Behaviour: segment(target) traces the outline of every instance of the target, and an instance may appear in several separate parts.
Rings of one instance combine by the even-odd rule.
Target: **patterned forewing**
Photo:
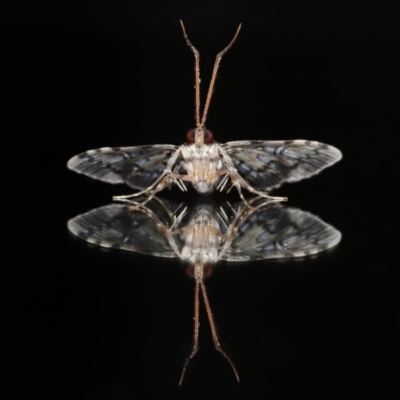
[[[88,151],[80,154],[70,159],[68,163],[68,168],[74,171],[88,176],[95,179],[114,184],[124,183],[133,188],[143,190],[149,187],[162,173],[170,158],[177,150],[177,146],[171,145],[149,145],[147,146],[112,148],[106,147]]]
[[[339,243],[341,236],[340,232],[310,213],[293,208],[286,208],[278,204],[274,203],[262,207],[249,215],[241,221],[230,246],[222,258],[231,261],[239,261],[280,258],[300,257],[315,254],[328,249]]]
[[[129,211],[128,206],[119,204],[111,204],[90,211],[84,214],[78,216],[68,221],[68,228],[73,234],[90,243],[103,247],[120,249],[142,253],[162,257],[176,257],[156,219],[141,211]]]
[[[315,141],[294,140],[292,141],[243,141],[229,142],[222,145],[224,149],[230,156],[240,175],[250,184],[256,188],[262,190],[268,190],[279,187],[284,182],[293,182],[310,177],[318,173],[325,168],[330,166],[338,161],[342,158],[341,152],[335,147]]]

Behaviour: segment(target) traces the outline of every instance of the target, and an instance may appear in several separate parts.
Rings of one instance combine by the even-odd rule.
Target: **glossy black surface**
[[[7,44],[3,50],[5,96],[3,194],[12,204],[12,208],[3,208],[4,220],[12,223],[3,227],[11,244],[3,245],[4,265],[15,277],[3,280],[11,290],[4,305],[11,318],[4,328],[12,334],[5,347],[13,352],[8,369],[17,382],[12,384],[16,399],[27,393],[50,399],[263,399],[322,399],[328,396],[382,399],[399,398],[399,322],[398,198],[395,192],[399,178],[399,30],[395,10],[322,5],[308,9],[296,4],[267,9],[265,5],[222,2],[210,7],[203,2],[135,5],[130,2],[84,2],[76,5],[68,3],[25,5],[1,16]],[[91,247],[68,233],[67,219],[110,202],[112,195],[131,193],[129,189],[96,182],[67,170],[68,158],[95,147],[183,143],[187,130],[194,127],[193,57],[182,36],[178,20],[183,18],[189,37],[200,51],[204,97],[216,53],[228,43],[240,21],[244,25],[236,43],[222,61],[207,123],[217,141],[308,139],[329,143],[343,151],[343,161],[308,180],[282,187],[275,194],[289,197],[289,205],[309,211],[343,232],[342,242],[334,251],[315,259],[298,262],[221,263],[206,283],[222,344],[235,363],[242,381],[238,384],[225,360],[213,348],[209,327],[202,309],[199,353],[190,364],[182,387],[178,387],[179,374],[192,342],[193,281],[179,262]],[[175,198],[197,196],[173,191]]]

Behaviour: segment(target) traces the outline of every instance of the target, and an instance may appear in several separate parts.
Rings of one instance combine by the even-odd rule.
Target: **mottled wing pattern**
[[[341,152],[335,147],[315,141],[297,140],[291,141],[241,141],[229,142],[222,145],[224,149],[230,156],[239,173],[249,184],[258,189],[267,191],[273,188],[279,187],[284,182],[293,182],[310,177],[340,160],[342,156]]]
[[[221,258],[230,261],[241,261],[265,259],[301,257],[319,253],[338,244],[341,239],[341,233],[312,214],[293,208],[287,208],[276,203],[270,203],[248,214],[239,222],[238,227],[230,246]]]
[[[174,154],[178,147],[173,145],[147,145],[145,146],[113,148],[107,147],[87,151],[71,158],[68,163],[68,168],[74,171],[102,181],[114,184],[124,183],[133,188],[143,190],[149,187],[163,172],[171,156]]]
[[[78,216],[68,221],[68,228],[73,234],[90,243],[103,247],[120,249],[142,253],[162,257],[176,257],[175,253],[171,248],[165,235],[161,229],[155,218],[151,218],[148,213],[137,211],[129,211],[128,206],[114,203],[98,208],[94,209],[84,214]],[[157,216],[159,221],[169,217],[166,214]],[[160,207],[157,210],[163,212]]]

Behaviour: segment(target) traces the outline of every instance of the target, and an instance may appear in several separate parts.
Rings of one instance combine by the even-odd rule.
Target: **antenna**
[[[198,51],[193,45],[190,41],[186,33],[186,31],[182,20],[180,20],[180,22],[183,32],[184,37],[188,46],[190,47],[194,54],[195,60],[195,108],[196,126],[200,126],[200,66],[199,61],[200,63],[200,55]]]
[[[240,23],[235,34],[233,38],[229,44],[222,51],[217,54],[215,61],[211,80],[204,108],[202,117],[200,123],[200,56],[198,51],[193,45],[190,41],[188,37],[182,20],[180,22],[183,32],[184,37],[188,46],[190,47],[194,54],[195,60],[195,103],[196,127],[204,126],[206,120],[211,99],[215,84],[216,77],[219,66],[221,60],[223,55],[229,50],[234,43],[239,33],[241,28],[241,24]]]
[[[202,263],[198,262],[194,266],[194,276],[196,280],[194,306],[194,328],[193,347],[189,356],[185,361],[182,371],[179,383],[179,387],[182,384],[188,364],[198,351],[199,345],[199,329],[200,325],[199,318],[199,308],[200,302],[199,303],[200,288],[202,295],[211,329],[215,349],[223,355],[230,365],[238,382],[241,382],[235,366],[221,346],[218,337],[212,312],[204,282],[204,267]]]

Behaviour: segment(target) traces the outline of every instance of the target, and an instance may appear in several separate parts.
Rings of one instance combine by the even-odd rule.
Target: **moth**
[[[223,191],[230,180],[230,188],[236,187],[242,200],[246,202],[242,192],[242,188],[258,196],[277,201],[286,201],[287,197],[273,197],[268,195],[269,191],[280,186],[283,182],[295,182],[312,176],[342,159],[342,154],[337,148],[317,141],[301,140],[271,141],[254,140],[234,141],[223,144],[214,141],[214,134],[205,125],[220,62],[224,54],[231,48],[241,29],[240,24],[230,43],[216,57],[203,112],[200,116],[200,56],[198,51],[189,40],[182,21],[180,21],[186,42],[193,52],[195,60],[195,112],[196,128],[189,130],[186,135],[187,142],[179,146],[170,144],[162,145],[149,145],[129,147],[106,147],[87,151],[68,160],[68,168],[74,171],[102,181],[114,184],[124,183],[138,192],[129,195],[113,196],[114,200],[121,201],[145,194],[148,202],[156,193],[175,183],[183,191],[187,191],[187,184],[191,183],[195,190],[202,195],[208,195],[216,190]]]
[[[178,258],[189,265],[189,270],[195,281],[194,310],[194,329],[193,348],[183,367],[179,383],[181,385],[189,363],[198,351],[199,343],[199,298],[201,293],[205,306],[216,350],[222,354],[231,366],[238,382],[239,377],[236,367],[220,345],[204,281],[212,273],[212,267],[221,260],[236,262],[280,258],[307,257],[329,249],[338,244],[341,239],[341,233],[312,214],[293,208],[288,208],[278,203],[259,197],[251,200],[251,209],[242,202],[232,206],[228,203],[221,207],[204,199],[190,209],[186,206],[178,206],[174,202],[163,201],[155,197],[145,205],[139,202],[133,211],[128,205],[114,203],[95,209],[71,219],[68,223],[68,229],[75,235],[88,242],[99,246],[142,253],[159,257]]]

